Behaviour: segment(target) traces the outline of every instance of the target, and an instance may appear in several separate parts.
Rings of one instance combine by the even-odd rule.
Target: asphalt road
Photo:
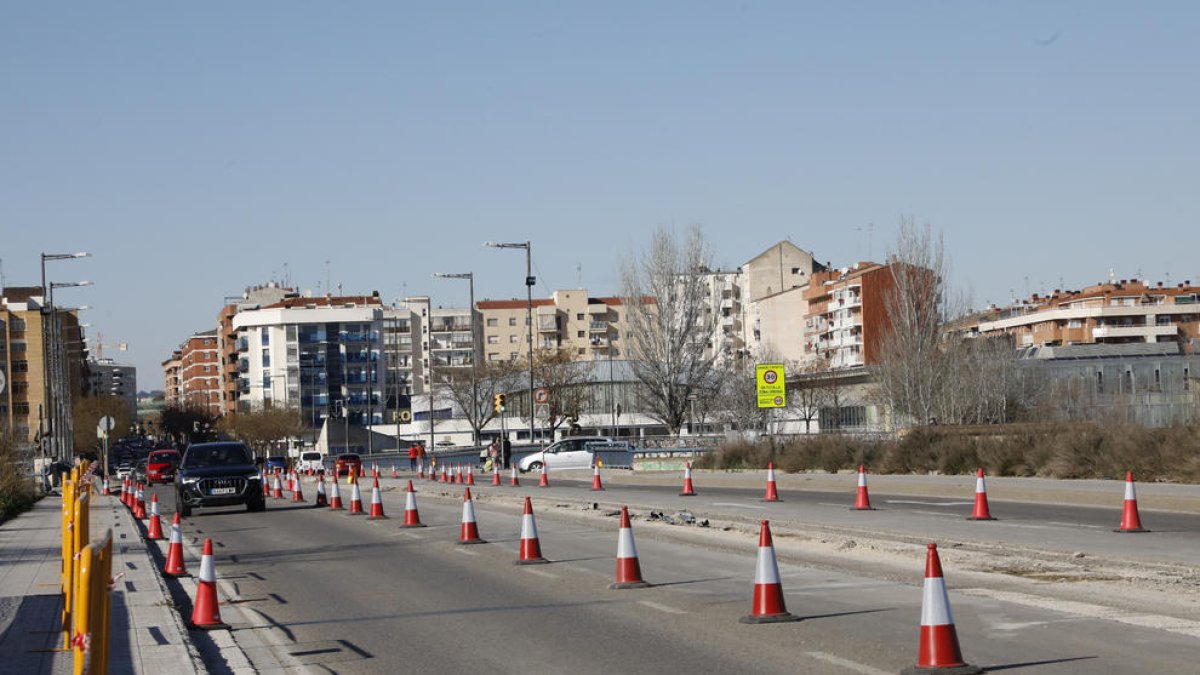
[[[200,511],[183,521],[186,538],[212,537],[217,544],[217,573],[238,600],[222,610],[239,644],[275,644],[248,654],[257,669],[306,666],[312,672],[526,673],[895,673],[915,660],[921,608],[921,569],[914,569],[911,582],[901,583],[796,565],[780,564],[788,607],[802,622],[748,627],[737,621],[750,610],[756,551],[694,546],[651,536],[637,537],[643,574],[655,587],[642,590],[608,591],[615,565],[616,519],[580,521],[556,506],[558,494],[580,494],[582,486],[559,481],[550,490],[502,488],[506,494],[533,494],[543,553],[554,562],[543,566],[515,566],[521,519],[513,503],[483,500],[476,504],[483,545],[457,546],[462,504],[433,496],[432,486],[418,482],[420,513],[426,529],[402,529],[402,494],[391,489],[385,499],[390,520],[371,522],[363,518],[271,499],[266,513],[254,514],[238,509]],[[954,614],[966,659],[995,671],[1044,674],[1081,673],[1192,672],[1196,637],[1014,604],[986,596],[955,593],[953,570],[948,570]],[[606,502],[631,496],[669,506],[681,498],[698,510],[752,511],[755,518],[774,517],[773,508],[816,509],[805,497],[788,492],[784,504],[755,504],[758,491],[705,490],[704,502],[630,487],[601,494]],[[872,514],[837,510],[852,516],[925,518],[948,527],[950,519],[914,513],[930,506],[897,503]],[[212,649],[204,655],[212,672],[224,672],[226,657]],[[173,500],[169,487],[157,487],[162,511],[169,520]],[[315,490],[305,485],[310,506]]]

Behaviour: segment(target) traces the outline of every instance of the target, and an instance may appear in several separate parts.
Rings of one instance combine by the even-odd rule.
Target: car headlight
[[[189,477],[183,476],[185,477],[181,477],[181,482],[186,485],[191,485],[197,483],[199,479],[194,477]]]
[[[260,473],[251,473],[246,475],[246,480],[251,481],[256,481],[261,479]]]

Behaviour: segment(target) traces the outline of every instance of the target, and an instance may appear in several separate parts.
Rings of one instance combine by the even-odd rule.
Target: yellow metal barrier
[[[107,675],[110,615],[111,610],[110,585],[112,574],[112,529],[106,531],[102,539],[82,548],[78,560],[78,584],[76,590],[76,603],[73,614],[73,634],[72,638],[74,675]]]
[[[73,590],[74,533],[74,519],[75,507],[74,484],[68,473],[63,473],[62,478],[62,513],[61,568],[61,592],[63,599],[61,618],[61,628],[64,634],[65,647],[69,645],[70,614]]]

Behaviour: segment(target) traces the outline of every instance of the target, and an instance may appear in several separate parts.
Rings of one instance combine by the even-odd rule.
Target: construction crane
[[[96,342],[93,346],[89,340],[89,347],[95,347],[95,358],[97,362],[103,359],[103,348],[113,348],[119,351],[126,351],[128,348],[128,344],[123,342],[119,343],[104,344],[102,334],[97,330],[96,337]]]

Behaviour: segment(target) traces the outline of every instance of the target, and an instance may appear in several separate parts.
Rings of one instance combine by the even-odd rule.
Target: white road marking
[[[975,503],[970,501],[954,502],[934,502],[914,500],[884,500],[884,503],[921,505],[928,506],[943,506],[947,507],[952,506],[971,506]]]
[[[847,508],[852,508],[853,504],[849,502],[845,503],[827,503],[823,502],[818,504],[824,506]]]
[[[557,575],[537,569],[530,568],[526,568],[525,571],[531,574],[547,578],[555,579],[559,578]]]
[[[477,553],[465,548],[457,547],[453,550],[461,554],[472,556],[477,556]]]
[[[765,510],[767,507],[756,505],[735,503],[715,502],[710,505],[717,506],[728,506],[738,508],[745,508],[759,510]]]
[[[811,652],[803,652],[809,657],[845,668],[848,670],[865,675],[891,675],[891,673],[863,664],[823,652],[809,651]]]
[[[1133,613],[1126,610],[1081,602],[1049,598],[1022,593],[976,588],[967,588],[955,591],[960,594],[989,598],[1005,602],[1071,615],[1085,619],[1108,620],[1149,629],[1167,631],[1193,637],[1200,637],[1200,621],[1162,615]]]
[[[939,517],[956,519],[961,517],[961,514],[956,514],[941,512],[936,512],[920,510],[913,510],[909,513]]]
[[[671,614],[686,614],[686,611],[674,608],[650,601],[642,600],[638,604],[663,612]]]
[[[1048,521],[1047,524],[1065,527],[1075,528],[1079,527],[1095,529],[1111,529],[1104,526],[1075,523],[1070,523],[1054,521]]]
[[[411,532],[405,531],[397,531],[391,536],[399,536],[406,537],[412,539],[419,540],[424,538],[417,534]]]

